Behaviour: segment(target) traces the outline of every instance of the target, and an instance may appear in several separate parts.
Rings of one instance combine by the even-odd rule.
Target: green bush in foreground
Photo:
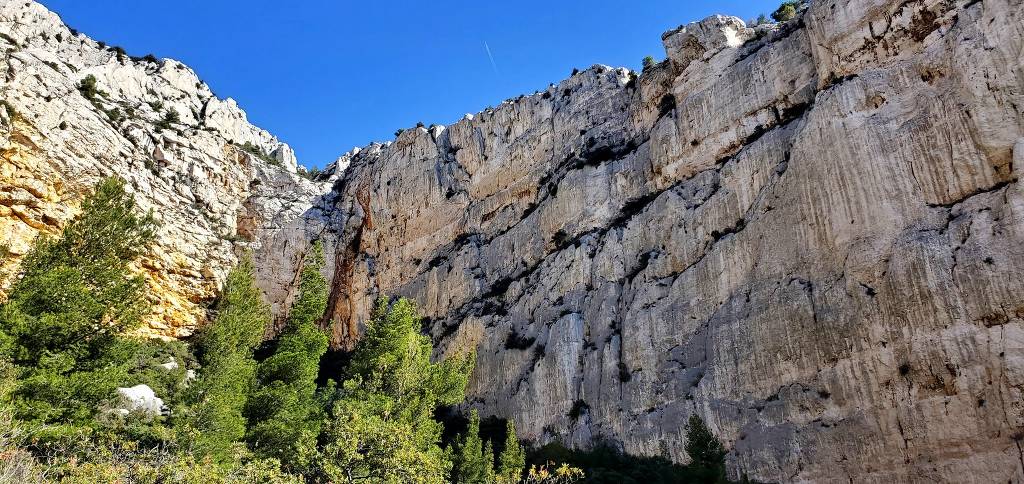
[[[0,353],[16,366],[19,380],[12,396],[17,418],[42,423],[58,422],[87,423],[96,412],[97,405],[111,396],[115,388],[128,380],[129,375],[146,369],[146,363],[139,364],[139,352],[145,344],[122,335],[139,326],[149,307],[142,278],[131,271],[128,266],[145,252],[153,240],[156,224],[152,215],[139,215],[134,200],[125,190],[123,181],[111,178],[100,183],[95,192],[84,200],[82,213],[71,221],[58,238],[40,237],[22,263],[21,278],[11,289],[8,299],[0,308]]]

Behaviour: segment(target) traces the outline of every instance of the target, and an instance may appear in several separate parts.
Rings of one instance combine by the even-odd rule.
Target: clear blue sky
[[[598,0],[441,1],[246,0],[41,0],[67,23],[93,38],[124,47],[132,55],[150,54],[178,59],[191,66],[218,96],[235,98],[253,121],[294,147],[302,164],[321,167],[352,147],[392,139],[395,129],[413,126],[416,122],[448,124],[502,100],[539,90],[566,77],[574,67],[585,68],[596,63],[638,68],[643,56],[664,57],[659,34],[676,26],[720,12],[747,19],[773,11],[780,1],[644,0],[622,1]],[[491,65],[484,44],[489,45],[497,70]]]

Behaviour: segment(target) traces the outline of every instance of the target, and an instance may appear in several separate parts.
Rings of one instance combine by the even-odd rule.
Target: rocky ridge
[[[286,307],[298,259],[312,237],[323,239],[330,255],[331,305],[326,320],[337,348],[351,348],[376,294],[410,296],[419,302],[441,354],[476,348],[478,359],[469,403],[483,414],[515,419],[523,438],[585,447],[603,439],[629,452],[684,460],[685,421],[698,412],[727,444],[730,473],[763,481],[882,482],[949,481],[1001,482],[1024,479],[1024,305],[1024,197],[1019,180],[1024,161],[1024,4],[1017,0],[814,1],[794,22],[749,28],[740,19],[718,16],[665,33],[666,61],[637,77],[627,70],[597,65],[533,95],[517,98],[453,124],[406,130],[393,141],[348,152],[315,184],[237,147],[247,141],[267,152],[287,153],[271,136],[249,125],[234,104],[213,99],[186,68],[128,60],[130,77],[113,53],[80,36],[52,39],[64,25],[35,3],[10,2],[0,9],[0,31],[11,32],[2,94],[18,114],[1,119],[5,134],[2,194],[29,192],[22,203],[0,202],[0,221],[17,228],[22,246],[37,230],[54,231],[69,215],[63,200],[76,198],[63,182],[116,171],[143,188],[138,195],[168,213],[160,249],[146,266],[161,299],[191,298],[187,320],[167,311],[153,333],[180,337],[201,321],[201,306],[241,248],[254,249],[263,289],[276,308]],[[73,89],[83,74],[94,71],[103,90],[138,104],[144,141],[134,143]],[[123,88],[118,78],[189,93],[180,108],[184,134],[169,142],[152,130],[159,117],[142,106],[146,89]],[[177,177],[147,174],[144,161],[166,146],[177,151],[164,168]],[[61,116],[76,116],[81,124],[65,136],[55,127]],[[208,213],[243,240],[225,239],[201,214]],[[64,58],[80,71],[43,71]]]
[[[76,213],[78,199],[101,177],[116,174],[126,179],[144,208],[153,210],[162,224],[154,252],[141,263],[157,309],[143,333],[164,337],[186,337],[206,318],[205,307],[215,295],[222,280],[243,249],[257,246],[267,232],[295,230],[286,224],[305,213],[330,188],[326,182],[312,182],[301,177],[293,151],[269,133],[250,124],[233,99],[218,99],[190,68],[175,60],[131,57],[122,49],[95,41],[65,26],[58,16],[35,2],[0,1],[0,72],[0,93],[5,109],[0,111],[0,242],[5,255],[0,271],[0,289],[8,287],[16,273],[16,264],[37,234],[53,234]],[[89,75],[95,79],[96,92],[90,101],[78,88]],[[288,266],[287,254],[274,267]],[[303,241],[316,235],[298,234]]]

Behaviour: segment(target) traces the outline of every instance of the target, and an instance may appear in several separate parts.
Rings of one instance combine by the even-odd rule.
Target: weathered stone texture
[[[1021,479],[1024,375],[1024,256],[1020,152],[1022,144],[1022,8],[1020,2],[880,1],[815,2],[798,20],[771,28],[749,29],[737,19],[717,16],[664,35],[668,61],[632,82],[627,72],[597,65],[538,94],[513,100],[440,131],[408,130],[393,143],[357,154],[336,187],[339,219],[345,221],[335,280],[336,342],[345,344],[378,293],[412,296],[420,302],[443,353],[475,347],[479,356],[469,404],[488,414],[515,418],[523,437],[541,441],[560,439],[583,447],[600,438],[621,444],[628,452],[684,458],[685,421],[699,412],[730,446],[730,470],[768,481],[1001,481]],[[576,420],[568,415],[577,401],[588,409]]]
[[[219,101],[181,64],[126,61],[67,30],[37,4],[5,3],[0,10],[0,27],[19,43],[5,46],[3,96],[22,116],[0,117],[4,131],[0,236],[19,255],[36,232],[55,232],[72,214],[84,183],[111,171],[127,176],[167,221],[155,256],[145,263],[163,308],[170,308],[155,333],[179,336],[201,321],[201,307],[242,247],[254,248],[262,287],[279,315],[288,307],[298,263],[313,237],[326,240],[332,289],[329,318],[334,345],[351,348],[377,294],[411,296],[419,302],[441,355],[476,348],[478,358],[468,403],[486,415],[514,418],[523,438],[585,447],[602,438],[632,453],[684,459],[685,421],[698,412],[727,444],[730,472],[763,481],[868,482],[1003,482],[1024,480],[1024,190],[1019,182],[1024,165],[1024,5],[1018,0],[817,1],[791,23],[750,28],[736,18],[718,16],[665,33],[666,61],[635,79],[629,71],[597,65],[534,95],[520,97],[446,127],[410,128],[394,140],[345,153],[315,184],[294,176],[294,154],[270,135],[249,125],[233,101]],[[133,103],[139,119],[117,129],[73,89],[75,81],[92,72],[113,98]],[[182,114],[181,135],[154,133],[149,88]],[[281,162],[283,169],[229,146],[250,141]],[[221,226],[252,243],[223,241]]]
[[[118,175],[126,179],[143,208],[153,210],[161,224],[155,249],[141,262],[156,309],[143,333],[163,337],[185,337],[206,319],[205,307],[215,295],[224,276],[244,249],[259,247],[273,234],[297,228],[289,225],[306,213],[328,186],[295,176],[294,153],[268,133],[251,125],[233,100],[219,100],[187,66],[170,59],[155,61],[129,57],[67,28],[56,15],[35,2],[5,1],[0,2],[0,96],[7,109],[0,110],[0,243],[4,253],[0,267],[0,297],[16,275],[17,263],[39,233],[54,234],[76,213],[78,202],[90,187],[103,176]],[[285,170],[238,148],[246,142],[278,157]],[[87,75],[95,76],[99,91],[93,104],[76,88]],[[299,249],[277,252],[274,269],[289,270]],[[286,300],[291,289],[264,283],[272,301]],[[181,121],[162,129],[157,126],[171,108],[178,113]],[[311,235],[301,231],[317,229],[315,221],[297,226],[303,246]],[[279,271],[274,278],[290,281]]]

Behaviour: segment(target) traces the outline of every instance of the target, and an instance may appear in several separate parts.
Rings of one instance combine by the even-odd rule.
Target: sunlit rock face
[[[299,248],[277,247],[272,268],[281,271],[262,282],[274,302],[290,298],[290,277],[282,274],[294,267],[293,257],[300,257],[307,240],[315,235],[315,223],[290,224],[305,217],[330,186],[296,177],[293,151],[264,130],[252,126],[233,100],[219,100],[191,69],[174,60],[131,58],[117,47],[103,45],[67,28],[56,15],[35,2],[0,1],[0,95],[6,108],[0,111],[0,243],[3,257],[0,267],[0,297],[17,276],[17,263],[39,234],[55,235],[75,214],[81,198],[102,176],[117,175],[125,178],[143,208],[154,212],[161,223],[155,250],[138,265],[149,285],[155,310],[142,332],[150,336],[179,337],[190,335],[206,318],[206,310],[226,273],[244,251],[259,248],[279,232],[298,229]],[[90,75],[96,79],[97,93],[90,102],[77,88]],[[178,123],[163,123],[170,110],[178,113]],[[266,153],[264,158],[249,151]]]
[[[53,233],[72,216],[83,189],[102,174],[120,173],[164,220],[157,249],[144,263],[159,311],[149,332],[180,337],[199,325],[224,273],[244,250],[253,250],[262,286],[279,319],[293,296],[297,265],[313,238],[325,240],[332,291],[326,322],[336,348],[352,348],[377,294],[417,299],[440,356],[475,348],[478,357],[467,406],[515,421],[523,438],[586,447],[601,439],[632,453],[684,460],[685,421],[697,412],[729,447],[729,472],[762,481],[881,482],[942,481],[1006,482],[1024,479],[1024,298],[1024,194],[1019,181],[1024,165],[1024,5],[1018,1],[911,1],[817,1],[788,24],[748,28],[740,19],[718,16],[665,33],[667,60],[636,78],[627,70],[595,65],[533,95],[522,96],[448,126],[408,129],[388,144],[375,144],[344,154],[314,183],[296,176],[291,149],[250,124],[232,101],[218,100],[184,65],[125,59],[68,30],[38,4],[16,2],[0,6],[0,28],[16,41],[5,41],[3,95],[18,115],[1,112],[0,235],[12,251],[3,268],[12,269],[37,232]],[[115,126],[74,87],[89,72],[108,95],[99,104],[124,101],[136,108],[134,120]],[[180,113],[181,124],[157,134],[150,90]],[[241,148],[247,141],[267,155],[255,156]]]

